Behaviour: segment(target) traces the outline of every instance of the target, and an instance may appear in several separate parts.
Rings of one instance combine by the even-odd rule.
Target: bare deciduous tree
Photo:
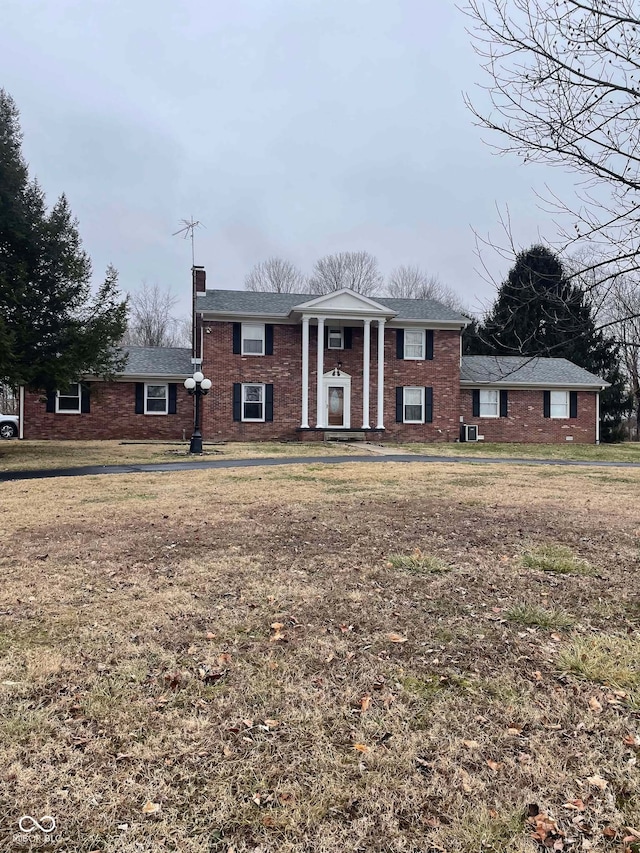
[[[316,262],[309,280],[309,293],[320,295],[344,288],[349,288],[360,294],[371,296],[376,294],[381,288],[383,279],[378,267],[377,259],[365,251],[357,252],[343,252],[325,256]]]
[[[607,268],[608,277],[640,268],[640,232],[638,225],[640,206],[640,149],[638,133],[640,118],[640,54],[638,47],[640,16],[637,0],[468,0],[464,10],[473,21],[472,38],[489,79],[487,88],[493,108],[485,110],[466,100],[480,125],[503,135],[498,147],[502,152],[514,152],[526,160],[543,161],[567,167],[585,178],[577,205],[552,196],[550,202],[556,210],[572,216],[572,226],[563,232],[563,248],[586,237],[600,251],[601,259],[593,262],[596,269]]]
[[[624,371],[626,375],[629,389],[633,399],[633,409],[636,421],[636,440],[640,440],[640,289],[636,283],[628,278],[618,278],[609,289],[603,314],[620,349]]]
[[[306,292],[306,284],[304,276],[298,268],[289,261],[276,257],[272,257],[255,265],[245,279],[245,289],[254,292],[300,293]]]
[[[440,281],[438,276],[428,274],[418,266],[402,265],[392,271],[387,282],[386,291],[390,297],[417,299],[432,299],[470,317],[469,309],[465,307],[463,302],[455,291]]]
[[[128,327],[122,342],[125,345],[132,345],[154,347],[166,347],[189,346],[191,342],[190,323],[173,315],[173,310],[178,300],[169,289],[163,291],[158,284],[150,285],[143,281],[142,289],[129,294],[129,320]]]

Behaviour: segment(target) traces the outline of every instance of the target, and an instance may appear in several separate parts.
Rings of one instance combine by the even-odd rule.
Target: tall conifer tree
[[[485,318],[476,337],[470,341],[474,354],[541,356],[567,359],[612,383],[601,395],[601,437],[604,442],[619,439],[621,420],[630,404],[620,366],[618,347],[597,328],[591,303],[580,287],[571,283],[558,256],[543,245],[535,245],[517,255],[515,264],[499,289],[495,303]]]
[[[0,88],[0,382],[50,391],[76,381],[85,373],[107,377],[121,369],[124,363],[117,346],[126,328],[126,300],[122,300],[118,289],[116,271],[110,267],[95,297],[91,296],[91,261],[82,246],[77,227],[64,194],[48,212],[43,193],[35,180],[31,180],[21,150],[22,137],[16,105],[8,94]]]

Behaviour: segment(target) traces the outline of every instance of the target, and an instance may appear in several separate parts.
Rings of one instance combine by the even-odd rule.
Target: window
[[[569,418],[569,392],[563,391],[550,391],[550,418]]]
[[[65,389],[56,391],[56,404],[55,411],[58,413],[81,413],[81,388],[80,383],[73,383]]]
[[[403,390],[403,423],[424,423],[424,393],[425,389],[420,387],[405,387]]]
[[[480,410],[479,417],[495,418],[499,417],[499,390],[480,390]]]
[[[168,410],[168,386],[165,384],[145,384],[145,405],[144,414],[167,414]]]
[[[242,323],[242,346],[241,351],[242,355],[265,355],[265,324],[250,324]]]
[[[343,330],[340,328],[328,328],[328,349],[334,350],[344,349],[344,339]]]
[[[265,396],[264,392],[265,386],[262,384],[242,384],[242,421],[257,422],[265,422],[264,401]]]
[[[404,360],[421,360],[425,358],[425,329],[418,330],[404,329]]]

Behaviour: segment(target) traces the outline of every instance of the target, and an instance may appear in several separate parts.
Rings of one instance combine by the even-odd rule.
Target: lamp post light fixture
[[[184,381],[184,386],[190,396],[195,397],[194,420],[194,427],[190,442],[189,453],[202,453],[201,414],[201,398],[207,394],[211,387],[212,383],[210,379],[204,377],[203,372],[197,371],[190,377]]]

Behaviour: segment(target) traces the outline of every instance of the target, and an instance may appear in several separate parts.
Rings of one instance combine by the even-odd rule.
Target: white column
[[[378,319],[378,341],[377,345],[378,351],[377,378],[377,429],[384,429],[384,343],[385,323],[385,319]]]
[[[309,400],[309,317],[303,315],[302,322],[302,396],[301,419],[301,428],[309,428],[308,406]]]
[[[371,319],[364,319],[364,326],[363,351],[363,393],[362,397],[363,405],[363,410],[362,429],[370,429],[369,416],[370,372],[370,333]]]
[[[317,343],[317,377],[316,410],[316,424],[317,428],[324,428],[324,412],[323,389],[323,376],[324,370],[323,366],[324,344],[324,317],[318,317],[317,322],[317,330],[318,334]]]

